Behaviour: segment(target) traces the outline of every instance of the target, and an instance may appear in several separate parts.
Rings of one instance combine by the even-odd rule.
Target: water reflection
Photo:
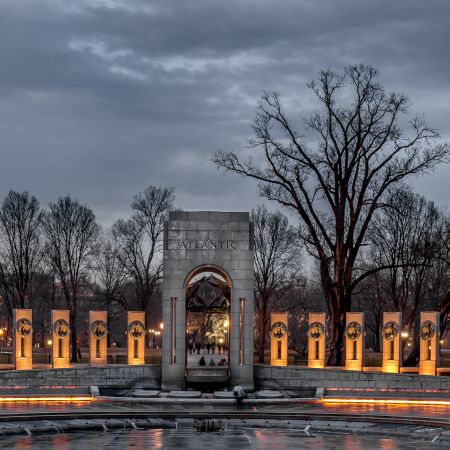
[[[131,449],[135,450],[152,449],[216,450],[227,449],[279,450],[286,449],[322,450],[352,450],[375,449],[389,450],[398,449],[411,449],[414,445],[410,438],[404,441],[400,439],[374,435],[333,434],[317,433],[309,435],[299,430],[248,429],[242,430],[230,430],[220,433],[200,433],[186,429],[182,430],[151,429],[147,430],[125,430],[105,432],[85,432],[71,433],[60,435],[40,435],[28,437],[5,437],[0,440],[0,449],[34,449],[57,450],[98,450],[103,447],[112,450],[119,450]],[[415,446],[419,448],[449,448],[444,445],[436,445],[419,441]]]
[[[355,414],[372,413],[395,415],[406,416],[449,417],[450,413],[450,407],[443,405],[393,405],[369,404],[353,404],[331,403],[325,403],[320,406],[328,410],[333,410],[340,413],[351,413]]]

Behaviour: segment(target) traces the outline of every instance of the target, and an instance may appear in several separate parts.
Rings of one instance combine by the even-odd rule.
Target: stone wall
[[[58,369],[28,370],[18,371],[14,370],[0,371],[0,387],[21,386],[31,387],[36,386],[89,386],[93,385],[101,387],[141,387],[159,389],[161,382],[161,364],[140,366],[114,365],[102,367],[79,367],[71,369]]]
[[[300,366],[274,367],[261,366],[254,366],[255,389],[272,389],[301,390],[320,387],[329,388],[364,388],[387,389],[450,389],[450,377],[422,376],[411,374],[391,374],[371,372],[357,372],[334,369],[311,369]]]
[[[310,369],[300,366],[275,367],[255,365],[254,372],[255,389],[276,389],[312,391],[319,387],[334,388],[416,389],[450,389],[450,377],[446,376],[440,377],[422,376],[410,374],[389,374],[369,372],[356,372],[332,369]],[[13,370],[0,371],[0,387],[24,386],[28,387],[39,386],[79,386],[84,387],[94,385],[101,387],[138,388],[160,389],[161,383],[161,364],[140,366],[116,365],[101,367],[82,367],[70,369],[50,369],[17,371]]]

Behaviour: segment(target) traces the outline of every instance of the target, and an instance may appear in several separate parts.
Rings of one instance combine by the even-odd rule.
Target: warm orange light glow
[[[164,324],[162,321],[160,324],[160,329],[163,330],[164,328]]]
[[[362,404],[373,405],[377,404],[382,405],[408,405],[431,406],[450,406],[450,401],[446,400],[442,400],[426,399],[422,400],[416,399],[417,400],[409,399],[383,399],[379,398],[375,399],[349,398],[323,398],[322,401],[323,403],[332,404]]]
[[[0,397],[0,403],[23,402],[44,402],[49,401],[68,402],[93,401],[93,396],[35,396],[33,397]]]

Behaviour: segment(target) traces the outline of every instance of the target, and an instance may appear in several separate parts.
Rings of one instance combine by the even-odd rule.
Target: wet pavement
[[[425,428],[424,434],[417,426],[388,424],[372,426],[371,423],[354,425],[346,423],[329,428],[315,424],[308,434],[301,430],[306,424],[293,421],[263,421],[259,423],[260,428],[252,428],[251,412],[278,413],[334,413],[353,414],[359,417],[367,416],[367,423],[372,415],[430,418],[450,418],[450,406],[406,406],[353,404],[353,405],[311,403],[294,402],[268,405],[253,405],[250,400],[243,412],[247,413],[247,421],[232,420],[228,422],[228,429],[221,432],[200,432],[192,430],[192,426],[182,427],[179,422],[177,429],[160,429],[161,425],[157,428],[141,429],[127,429],[107,427],[104,432],[88,430],[27,436],[0,436],[0,449],[92,450],[109,449],[193,449],[197,450],[246,449],[264,450],[289,449],[342,449],[346,450],[395,449],[435,449],[450,448],[450,429]],[[121,412],[125,418],[128,412],[144,411],[149,412],[191,412],[221,411],[226,417],[227,411],[235,411],[233,404],[213,406],[207,403],[194,404],[190,402],[173,404],[161,403],[140,404],[112,402],[97,400],[90,403],[81,402],[75,403],[56,402],[42,403],[9,403],[0,405],[0,415],[11,413],[54,412]],[[27,427],[26,423],[16,423],[20,426]],[[445,433],[446,437],[441,438],[440,433]],[[431,440],[437,436],[434,444]]]
[[[203,412],[208,411],[235,411],[235,406],[231,404],[214,406],[210,404],[189,402],[173,404],[163,403],[156,403],[141,404],[122,402],[108,402],[100,400],[90,402],[44,402],[6,403],[0,404],[0,414],[15,413],[50,412],[62,411],[66,412],[73,411],[124,411],[146,411],[150,412],[159,411],[186,411],[190,412],[195,411]],[[260,406],[253,406],[250,400],[244,406],[244,412],[275,412],[338,413],[361,415],[369,414],[417,417],[431,417],[450,418],[450,406],[382,405],[360,404],[330,404],[294,402]]]
[[[298,430],[278,430],[260,429],[230,430],[222,432],[202,433],[189,430],[173,430],[152,429],[146,430],[73,433],[69,434],[0,438],[0,449],[66,450],[135,449],[176,449],[195,450],[208,449],[219,450],[224,449],[261,450],[294,449],[317,450],[351,450],[392,449],[409,450],[421,448],[434,449],[448,448],[448,440],[447,445],[425,441],[418,442],[411,439],[385,436],[362,436],[351,434],[336,434],[316,433],[308,435]]]

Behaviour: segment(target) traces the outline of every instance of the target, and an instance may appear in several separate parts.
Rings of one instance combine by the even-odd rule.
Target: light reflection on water
[[[333,410],[340,413],[352,413],[356,414],[373,413],[381,414],[386,413],[390,415],[411,416],[444,417],[449,417],[450,413],[450,407],[443,405],[402,405],[358,404],[326,403],[320,406],[327,410]]]
[[[69,401],[71,402],[63,401],[29,401],[27,402],[21,401],[19,402],[10,402],[0,403],[0,412],[7,412],[28,413],[31,411],[37,411],[41,410],[50,411],[65,411],[70,409],[74,409],[87,408],[92,404],[85,401]]]
[[[110,450],[172,449],[199,450],[239,449],[268,450],[297,449],[310,450],[353,450],[376,449],[389,450],[414,448],[411,439],[404,443],[396,438],[363,435],[339,434],[313,434],[309,436],[297,430],[252,429],[240,430],[230,430],[223,433],[200,433],[188,430],[148,429],[150,430],[125,430],[105,432],[77,432],[60,435],[40,435],[15,438],[11,437],[0,439],[0,449],[69,450],[99,450],[103,448]],[[419,441],[415,447],[420,448],[446,448],[445,447]]]

